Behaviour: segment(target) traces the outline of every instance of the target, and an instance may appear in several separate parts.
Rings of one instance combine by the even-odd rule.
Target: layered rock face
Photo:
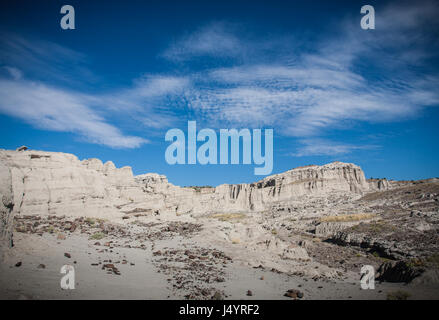
[[[267,177],[257,183],[230,185],[226,184],[213,188],[181,188],[168,183],[166,177],[152,174],[137,176],[135,181],[144,186],[145,193],[152,197],[159,197],[162,209],[180,214],[190,213],[197,214],[216,212],[264,211],[274,204],[285,203],[305,195],[321,196],[335,192],[343,192],[362,193],[369,190],[369,186],[360,167],[350,164],[337,162],[321,166],[309,166],[295,169],[279,174]]]
[[[11,189],[13,194],[15,212],[25,215],[40,214],[55,214],[73,216],[115,217],[119,215],[119,211],[115,206],[132,201],[139,201],[144,197],[142,191],[134,180],[131,168],[127,167],[117,169],[112,162],[103,163],[97,159],[80,161],[76,156],[69,154],[28,150],[26,151],[9,151],[1,150],[0,155],[0,164],[8,169],[10,173],[10,183],[2,179],[2,188]]]
[[[379,191],[386,190],[390,188],[390,184],[388,180],[386,179],[369,179],[368,181],[370,189],[375,191]]]
[[[265,211],[275,204],[286,203],[306,195],[322,196],[338,192],[362,193],[371,189],[362,171],[357,165],[336,162],[321,166],[310,166],[298,168],[279,174],[271,176],[252,184],[222,185],[215,188],[183,188],[170,184],[166,177],[158,174],[145,174],[134,177],[130,167],[117,169],[112,162],[102,163],[99,159],[80,160],[72,154],[28,150],[16,151],[1,150],[0,155],[0,162],[5,173],[9,171],[10,179],[2,179],[2,194],[8,195],[6,190],[11,190],[13,197],[14,211],[23,215],[34,214],[54,214],[72,216],[90,216],[110,219],[119,218],[131,214],[192,214],[199,215],[211,213],[253,211]]]

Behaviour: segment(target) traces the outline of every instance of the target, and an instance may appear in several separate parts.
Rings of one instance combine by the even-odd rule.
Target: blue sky
[[[256,181],[263,177],[253,175],[254,165],[167,165],[164,155],[169,143],[164,140],[165,132],[172,128],[187,129],[187,120],[197,120],[197,128],[211,128],[219,132],[219,128],[274,128],[274,173],[309,164],[322,164],[334,161],[352,162],[361,166],[368,177],[386,177],[392,179],[417,179],[439,176],[438,126],[439,112],[439,52],[438,3],[433,1],[174,1],[15,1],[1,1],[0,8],[0,148],[13,149],[23,144],[36,149],[74,153],[81,159],[95,157],[104,161],[111,160],[118,166],[131,165],[135,174],[156,172],[167,175],[170,181],[179,185],[213,185]],[[365,4],[373,5],[376,13],[376,30],[360,29],[360,7]],[[76,30],[62,30],[60,9],[63,4],[73,5],[76,13]]]

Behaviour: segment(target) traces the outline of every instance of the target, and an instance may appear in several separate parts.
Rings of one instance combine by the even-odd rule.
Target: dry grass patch
[[[247,215],[240,213],[227,213],[223,214],[215,214],[210,216],[213,218],[215,218],[221,221],[234,221],[241,220],[247,217],[245,216]]]
[[[371,219],[376,217],[378,215],[371,213],[364,213],[362,214],[346,214],[334,216],[330,216],[322,217],[319,222],[347,222],[365,220]]]
[[[396,290],[398,291],[388,292],[387,295],[387,300],[407,300],[410,296],[410,294],[409,293],[402,290]]]
[[[236,238],[232,238],[234,239],[231,239],[232,244],[239,244],[240,243],[240,239]]]

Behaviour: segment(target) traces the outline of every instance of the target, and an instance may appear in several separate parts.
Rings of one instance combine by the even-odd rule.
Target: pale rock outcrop
[[[390,184],[388,180],[384,178],[385,179],[368,179],[367,181],[369,185],[370,190],[378,191],[382,191],[387,190],[390,188]]]
[[[361,223],[361,221],[353,221],[351,222],[322,222],[316,226],[315,231],[316,236],[323,237],[328,237],[336,235],[338,232]]]
[[[277,203],[284,203],[304,195],[323,195],[335,192],[347,192],[360,194],[369,190],[369,186],[360,167],[353,164],[336,162],[321,166],[309,166],[295,169],[279,174],[271,176],[252,184],[221,185],[215,188],[182,188],[170,184],[164,176],[149,174],[136,177],[136,181],[142,185],[146,193],[153,197],[162,196],[154,199],[163,204],[162,210],[169,211],[175,210],[175,214],[182,214],[189,213],[197,215],[208,213],[238,212],[253,211],[263,211]]]
[[[11,178],[11,174],[9,168],[0,162],[0,224],[0,260],[3,254],[3,250],[12,246],[12,231],[13,211],[14,203],[12,187]]]
[[[0,163],[11,171],[11,186],[14,198],[14,211],[25,215],[40,214],[44,215],[51,214],[74,216],[89,216],[113,218],[122,215],[115,206],[130,202],[143,200],[144,196],[142,191],[134,180],[131,168],[127,167],[117,169],[111,161],[104,164],[99,159],[93,159],[81,161],[75,156],[70,154],[29,150],[23,150],[19,152],[2,150],[0,154]],[[2,181],[2,185],[9,185],[7,182]]]
[[[80,160],[72,154],[28,150],[17,151],[0,150],[0,162],[11,171],[11,186],[14,198],[14,211],[23,214],[53,214],[73,216],[91,216],[112,219],[132,214],[136,217],[149,214],[162,215],[180,215],[184,214],[201,215],[213,213],[228,213],[233,212],[264,211],[279,203],[286,204],[305,195],[324,196],[335,192],[358,194],[368,191],[370,187],[361,168],[353,164],[336,162],[321,166],[316,165],[298,168],[282,173],[270,176],[251,184],[221,185],[215,188],[209,187],[179,187],[169,183],[165,176],[151,173],[134,177],[130,167],[116,168],[112,162],[103,163],[98,159]]]

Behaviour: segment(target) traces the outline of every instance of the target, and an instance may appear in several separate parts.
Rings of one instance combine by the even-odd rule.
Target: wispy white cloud
[[[376,149],[379,147],[375,145],[355,145],[337,142],[321,139],[305,139],[299,141],[302,145],[296,152],[290,154],[297,157],[312,156],[338,156],[348,154],[354,151],[359,150],[367,150]]]
[[[307,87],[307,86],[329,88],[343,88],[347,86],[355,87],[364,84],[363,77],[348,70],[339,70],[332,68],[318,66],[304,61],[302,64],[293,66],[271,64],[215,69],[209,73],[210,79],[228,84],[243,85],[256,85],[268,87],[291,89]]]
[[[34,126],[43,129],[76,133],[89,142],[100,144],[115,148],[136,148],[150,141],[146,138],[126,135],[116,127],[125,121],[137,123],[138,127],[151,130],[145,131],[153,135],[156,130],[169,128],[180,120],[168,105],[177,105],[177,101],[189,84],[189,80],[181,77],[152,75],[136,79],[132,87],[117,89],[110,93],[92,94],[85,94],[79,91],[68,90],[34,81],[24,79],[0,80],[0,113],[20,118]],[[110,124],[110,119],[115,119],[114,124]]]
[[[83,95],[51,87],[38,83],[22,80],[18,81],[4,80],[0,80],[0,112],[12,116],[22,119],[34,126],[38,128],[48,130],[74,133],[92,143],[100,144],[115,148],[136,148],[149,141],[140,137],[125,135],[115,126],[110,124],[100,115],[87,105],[88,100]]]
[[[14,80],[18,80],[22,78],[22,72],[18,69],[14,67],[7,66],[3,66],[3,70],[4,68],[8,73]]]
[[[324,136],[327,130],[346,129],[360,121],[371,123],[407,120],[417,115],[423,107],[439,105],[439,94],[436,89],[439,79],[438,70],[430,70],[428,60],[432,57],[437,57],[437,51],[430,48],[439,48],[439,43],[431,33],[425,32],[425,26],[439,26],[435,16],[439,11],[438,6],[433,1],[413,4],[394,5],[380,10],[377,19],[377,29],[372,32],[361,30],[358,21],[346,20],[333,38],[328,38],[302,51],[296,51],[274,62],[254,63],[242,63],[238,66],[213,69],[191,75],[193,86],[185,96],[196,115],[215,126],[227,125],[232,126],[273,126],[283,135],[301,138]],[[259,54],[253,43],[247,44],[241,40],[239,50],[247,52],[250,47],[254,56]],[[356,150],[352,147],[337,145],[339,150]],[[275,42],[278,47],[272,49],[284,52],[281,42]],[[196,56],[200,52],[187,50],[186,53]],[[227,38],[236,39],[240,37],[227,34]],[[200,33],[195,33],[193,37],[198,38]],[[209,34],[204,28],[203,34]]]
[[[136,95],[143,97],[157,97],[169,95],[176,95],[181,93],[185,89],[189,86],[190,82],[189,78],[173,76],[153,75],[145,75],[145,76],[135,81],[135,86],[133,90]]]
[[[155,110],[169,109],[171,104],[174,106],[179,103],[178,98],[184,95],[191,85],[191,79],[187,77],[183,77],[168,75],[145,75],[133,81],[133,85],[127,88],[120,88],[108,93],[104,93],[96,97],[99,105],[103,105],[108,109],[114,110],[141,117],[145,113],[151,113]]]
[[[263,125],[274,126],[284,134],[299,137],[322,134],[324,130],[342,126],[347,121],[360,121],[377,122],[401,120],[415,115],[422,106],[439,104],[439,96],[433,89],[432,83],[437,82],[438,77],[433,77],[430,82],[409,80],[399,84],[379,82],[372,84],[361,76],[347,69],[335,70],[331,68],[317,67],[310,65],[304,61],[298,66],[256,66],[214,70],[202,77],[202,83],[195,87],[189,96],[190,106],[195,109],[210,122],[225,122],[239,126],[258,126]]]
[[[21,70],[25,73],[26,77],[35,80],[67,85],[80,85],[86,83],[93,83],[98,77],[89,70],[89,62],[86,56],[81,53],[50,41],[22,36],[16,34],[0,32],[0,64],[6,64],[11,67]]]
[[[215,22],[203,27],[196,31],[174,42],[162,55],[169,60],[178,61],[183,61],[204,56],[220,57],[224,58],[241,56],[246,49],[233,31],[233,27],[227,23]]]
[[[178,120],[173,113],[166,110],[189,84],[189,79],[182,77],[159,75],[146,75],[134,80],[130,87],[114,89],[110,92],[86,93],[80,89],[65,89],[76,82],[82,81],[85,74],[94,75],[83,65],[87,58],[80,53],[50,42],[31,40],[18,36],[7,34],[0,41],[0,67],[5,72],[0,73],[0,113],[19,118],[40,129],[74,133],[89,142],[103,145],[113,148],[136,148],[150,141],[147,138],[125,134],[119,127],[123,124],[133,127],[137,131],[152,134],[154,130],[165,128]],[[73,71],[62,72],[69,66]],[[24,73],[18,68],[24,68]]]
[[[156,129],[171,128],[176,124],[179,120],[175,115],[167,113],[153,113],[143,117],[139,118],[139,122],[140,120],[146,128]]]

